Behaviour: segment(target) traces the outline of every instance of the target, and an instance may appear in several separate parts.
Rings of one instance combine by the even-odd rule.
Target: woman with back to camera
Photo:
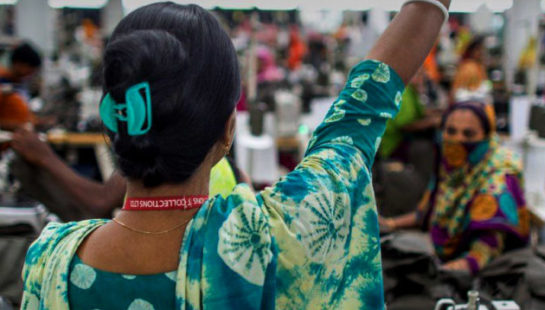
[[[122,171],[128,179],[126,201],[122,212],[111,221],[97,220],[48,225],[28,252],[23,273],[24,281],[23,309],[272,309],[384,309],[377,213],[369,173],[387,119],[394,116],[399,107],[403,84],[410,80],[431,48],[444,21],[450,1],[410,1],[404,6],[364,61],[352,69],[346,86],[312,139],[304,159],[297,169],[274,185],[256,195],[245,186],[238,186],[227,199],[219,196],[207,198],[210,169],[228,150],[232,142],[235,123],[234,108],[239,95],[240,81],[236,55],[230,40],[211,14],[196,5],[183,6],[170,3],[157,3],[137,9],[123,19],[113,33],[104,55],[104,96],[100,109]]]

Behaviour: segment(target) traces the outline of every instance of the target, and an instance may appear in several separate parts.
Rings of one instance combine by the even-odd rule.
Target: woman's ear
[[[236,113],[234,110],[228,119],[225,125],[223,136],[217,141],[213,147],[211,154],[212,165],[214,165],[218,162],[225,156],[229,153],[233,142],[235,130],[236,122]]]
[[[226,123],[225,128],[223,140],[224,144],[230,148],[233,142],[236,126],[236,110],[233,111],[233,112]]]

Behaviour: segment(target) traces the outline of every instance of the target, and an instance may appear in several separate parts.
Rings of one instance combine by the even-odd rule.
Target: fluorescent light
[[[217,1],[220,8],[227,9],[242,9],[240,10],[250,9],[254,8],[256,5],[256,1],[250,0],[231,0],[229,1]]]
[[[343,18],[343,13],[339,10],[321,10],[312,9],[308,10],[300,10],[300,16],[302,24],[310,29],[315,30],[319,32],[326,33],[332,32],[336,30],[342,22]]]
[[[13,5],[17,3],[19,1],[17,0],[0,0],[0,5]]]
[[[388,11],[398,11],[402,6],[405,0],[327,0],[228,0],[173,0],[174,3],[184,4],[195,3],[207,9],[211,9],[217,7],[225,9],[242,10],[257,8],[261,10],[292,10],[296,9],[320,11],[324,10],[345,11],[364,11],[376,8]],[[492,12],[503,12],[513,6],[513,0],[457,0],[452,2],[450,12],[472,13],[476,12],[482,5],[486,5]],[[126,12],[128,12],[145,5],[160,1],[158,0],[122,0],[123,6]],[[545,10],[545,0],[542,0],[543,6]],[[65,2],[80,2],[67,0]],[[84,2],[92,2],[88,0]]]
[[[159,0],[122,0],[122,4],[125,15],[140,7],[161,1]],[[218,6],[221,1],[217,0],[170,0],[173,2],[180,4],[196,4],[206,9],[212,9]]]
[[[98,9],[104,7],[108,1],[109,0],[48,0],[48,3],[50,7],[55,8],[77,8]]]
[[[299,5],[299,1],[295,0],[277,0],[273,1],[267,0],[256,0],[256,7],[261,10],[291,10],[298,9]]]
[[[501,13],[509,9],[513,6],[513,0],[457,0],[452,2],[449,11],[455,13],[473,13],[477,11],[481,6],[485,5],[493,12],[497,13]],[[373,1],[368,1],[367,6],[373,8],[379,8],[388,11],[399,11],[405,1],[401,0],[383,0],[377,3],[370,3]],[[542,0],[543,4],[545,10],[545,0]]]
[[[373,0],[364,0],[353,2],[355,1],[346,0],[350,2],[350,5],[345,9],[348,11],[365,11],[370,10],[373,6]],[[397,11],[399,9],[398,7]]]
[[[335,1],[327,0],[299,0],[299,9],[307,11],[324,11],[328,10],[335,11],[365,11],[377,5],[372,5],[373,0],[360,0],[356,1],[352,0],[333,0]]]
[[[378,3],[376,4],[372,4],[371,7],[381,9],[387,11],[399,11],[405,1],[401,0],[384,0],[382,1],[378,1]]]
[[[513,6],[513,0],[460,0],[451,2],[450,12],[469,13],[473,13],[480,9],[484,5],[494,13],[502,13],[509,9]]]
[[[477,11],[480,7],[484,5],[483,1],[461,1],[457,2],[452,2],[449,10],[450,12],[459,13],[473,13]]]
[[[513,6],[514,2],[513,0],[486,0],[486,4],[493,12],[500,13],[504,12],[509,9]]]
[[[346,10],[368,10],[370,6],[368,3],[373,2],[373,0],[337,0],[333,2],[329,0],[228,0],[172,0],[176,3],[183,4],[195,3],[207,9],[210,9],[218,7],[223,9],[242,10],[246,10],[256,8],[262,10],[280,10],[278,11],[299,9],[312,10],[333,10],[337,11]],[[160,1],[158,0],[122,0],[123,6],[126,13],[145,5]]]
[[[475,13],[481,6],[485,5],[493,12],[503,12],[513,6],[513,0],[457,0],[452,2],[449,11],[456,13]],[[403,0],[384,0],[380,1],[361,1],[356,4],[353,3],[349,4],[353,7],[358,6],[363,10],[373,8],[377,8],[389,11],[399,11],[405,1]],[[545,0],[542,0],[544,7],[545,9]],[[343,8],[349,10],[351,8]],[[338,1],[334,2],[338,4]]]
[[[140,7],[156,2],[158,2],[154,0],[122,0],[122,4],[124,11],[125,15],[135,10]]]

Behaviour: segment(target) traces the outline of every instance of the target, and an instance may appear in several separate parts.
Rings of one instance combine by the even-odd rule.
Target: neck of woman
[[[197,169],[189,179],[182,183],[174,184],[162,184],[158,186],[150,188],[143,185],[141,181],[135,180],[128,180],[126,198],[141,198],[187,196],[208,196],[208,191],[210,179],[210,171],[213,165],[203,162]],[[115,217],[127,224],[133,225],[140,228],[149,228],[150,231],[157,231],[192,218],[198,209],[190,210],[169,210],[147,211],[127,211],[123,210]]]
[[[128,180],[126,194],[127,198],[148,197],[161,197],[184,196],[207,196],[209,192],[210,171],[211,167],[203,163],[194,173],[191,177],[182,183],[174,183],[176,184],[169,183],[150,188],[144,186],[142,182],[138,180]]]
[[[208,196],[211,164],[203,163],[188,180],[182,183],[176,184],[163,184],[159,186],[151,188],[145,187],[140,180],[128,180],[126,196],[128,198],[147,197],[145,198],[160,197],[187,196]],[[163,229],[171,227],[182,222],[190,220],[199,209],[192,209],[190,210],[168,210],[146,211],[127,211],[123,210],[115,217],[125,223],[141,229],[146,229],[150,231],[159,231]]]
[[[201,164],[195,171],[191,177],[181,183],[171,184],[162,184],[156,187],[151,188],[145,187],[140,180],[128,180],[126,198],[142,198],[184,196],[208,196],[209,192],[210,172],[213,166],[220,159],[215,157],[211,151]],[[170,228],[178,224],[189,221],[196,213],[200,209],[191,209],[189,210],[169,210],[147,211],[127,211],[123,210],[116,215],[117,219],[135,228],[151,231],[159,231]]]

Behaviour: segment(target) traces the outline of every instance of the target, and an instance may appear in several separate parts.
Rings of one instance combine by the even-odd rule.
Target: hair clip
[[[127,123],[127,131],[129,135],[133,136],[146,134],[151,129],[152,123],[152,113],[150,87],[148,82],[143,82],[128,88],[125,94],[125,103],[119,104],[115,102],[109,92],[103,99],[99,108],[100,116],[105,126],[110,130],[116,133],[118,132],[118,121],[123,121]],[[141,93],[142,89],[144,92],[144,97]],[[147,121],[147,127],[143,127]],[[121,112],[125,110],[125,115]]]

